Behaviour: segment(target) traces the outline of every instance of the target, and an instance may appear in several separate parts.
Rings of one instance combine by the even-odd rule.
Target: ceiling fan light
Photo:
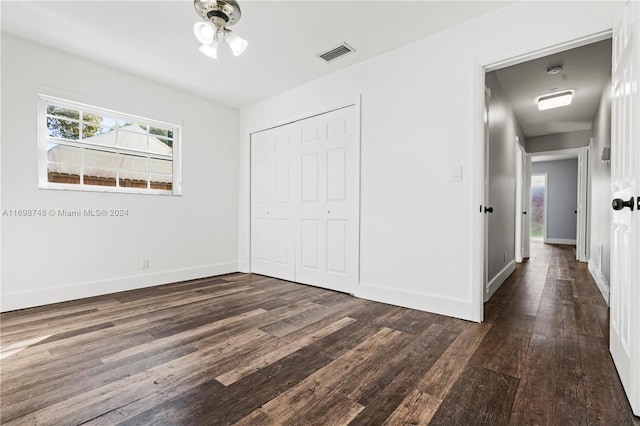
[[[218,44],[217,40],[213,40],[210,44],[204,44],[199,47],[200,52],[209,57],[215,59],[217,59],[217,50]]]
[[[216,32],[214,28],[210,23],[204,22],[196,22],[193,28],[194,34],[198,41],[204,45],[208,45],[212,43]]]
[[[233,32],[230,31],[225,34],[225,41],[229,46],[233,52],[234,56],[238,56],[242,54],[246,49],[248,45],[248,42]]]
[[[561,107],[569,105],[572,103],[573,91],[564,91],[556,93],[539,97],[538,100],[538,109],[541,111]]]

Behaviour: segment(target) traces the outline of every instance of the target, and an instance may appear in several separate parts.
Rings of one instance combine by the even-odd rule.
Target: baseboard
[[[591,262],[588,264],[588,268],[594,280],[604,299],[609,307],[609,290],[610,286],[606,279],[601,275],[601,271],[595,268]]]
[[[516,264],[515,260],[513,260],[505,266],[497,275],[490,280],[486,288],[484,302],[488,301],[498,289],[507,279],[515,270]]]
[[[399,289],[385,287],[372,284],[361,283],[356,286],[354,296],[373,301],[439,314],[477,322],[477,318],[473,318],[473,307],[471,301],[441,297],[435,295],[408,291]]]
[[[575,239],[571,239],[551,238],[546,238],[543,243],[550,244],[573,245],[577,245],[577,240]]]
[[[3,312],[62,302],[124,291],[201,278],[238,272],[238,263],[226,263],[195,268],[167,271],[150,274],[116,278],[111,280],[106,280],[56,287],[35,289],[21,292],[3,293],[0,305],[0,311]]]

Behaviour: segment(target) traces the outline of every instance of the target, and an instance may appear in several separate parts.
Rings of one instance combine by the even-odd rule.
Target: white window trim
[[[47,95],[38,94],[38,165],[39,189],[48,189],[97,192],[141,194],[178,196],[182,195],[182,169],[181,154],[182,126],[131,114],[124,113],[105,108],[102,108]],[[98,115],[108,115],[109,118],[141,121],[150,126],[174,129],[172,144],[172,157],[165,154],[152,154],[155,158],[172,159],[172,190],[165,190],[146,188],[133,188],[76,184],[49,182],[47,174],[47,142],[48,138],[47,115],[47,105],[48,101],[60,106]],[[109,151],[136,155],[143,154],[149,156],[149,152],[92,144],[96,147]],[[65,140],[65,145],[74,146],[86,146],[87,144],[81,141]]]

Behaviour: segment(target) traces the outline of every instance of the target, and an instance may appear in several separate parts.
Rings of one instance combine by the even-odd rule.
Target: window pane
[[[110,186],[116,186],[115,171],[110,169],[90,168],[84,168],[84,185]]]
[[[172,161],[168,160],[157,159],[151,158],[149,162],[149,172],[156,174],[161,174],[172,175]]]
[[[63,119],[52,117],[47,117],[47,121],[48,137],[53,138],[62,138],[72,140],[79,140],[79,122],[70,121]]]
[[[173,133],[171,130],[162,128],[154,127],[150,127],[149,129],[149,133],[156,136],[160,136],[164,138],[171,138],[173,137]]]
[[[94,149],[84,148],[84,161],[85,167],[94,167],[107,170],[114,170],[118,169],[119,162],[118,159],[118,154],[112,152]],[[115,178],[115,171],[112,176]]]
[[[147,188],[147,181],[148,175],[145,173],[141,173],[126,171],[121,171],[120,174],[119,186],[127,188]]]
[[[136,125],[131,126],[124,129],[118,129],[117,142],[118,146],[128,149],[148,152],[147,142],[148,136],[145,130],[142,129]]]
[[[531,182],[531,216],[530,235],[532,239],[541,239],[544,237],[545,215],[544,216],[545,208],[545,175],[533,175]]]
[[[119,154],[119,161],[121,170],[136,172],[141,172],[146,174],[148,170],[148,157],[142,156],[138,156],[123,154]],[[146,180],[146,176],[144,179]]]
[[[97,129],[99,127],[102,120],[102,117],[98,115],[89,113],[83,112],[82,117],[82,122],[89,126]]]
[[[47,114],[54,115],[59,117],[63,117],[70,118],[78,120],[80,117],[79,111],[73,109],[69,109],[64,107],[49,104],[47,107]]]
[[[80,165],[68,165],[64,164],[48,163],[47,166],[47,178],[48,182],[60,183],[69,184],[80,184]]]
[[[172,188],[172,175],[150,175],[150,189],[171,190]]]
[[[82,149],[78,147],[69,146],[60,144],[51,144],[51,146],[47,152],[47,158],[49,162],[60,163],[70,165],[80,165],[82,160]]]
[[[137,127],[147,132],[148,126],[148,125],[134,121],[122,120],[117,120],[117,126],[120,128],[129,128],[133,126]]]
[[[83,138],[86,142],[99,144],[112,146],[116,145],[115,137],[115,133],[113,128],[97,126],[90,124],[83,123]],[[109,133],[114,133],[110,136],[102,137],[95,139],[90,139],[100,135],[104,135]]]
[[[172,141],[160,137],[150,136],[149,139],[149,152],[153,153],[166,154],[172,154]]]

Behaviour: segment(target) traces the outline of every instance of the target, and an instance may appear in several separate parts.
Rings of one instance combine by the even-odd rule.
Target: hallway
[[[640,420],[632,415],[608,351],[608,307],[590,275],[586,264],[575,261],[575,248],[570,246],[531,243],[531,259],[519,265],[512,275],[485,306],[485,321],[493,325],[468,364],[483,367],[508,377],[507,384],[512,377],[515,395],[509,425],[535,424],[553,425],[580,424],[628,425],[640,424]],[[453,424],[474,423],[473,411],[452,418]],[[456,398],[454,391],[450,395],[453,404]]]

